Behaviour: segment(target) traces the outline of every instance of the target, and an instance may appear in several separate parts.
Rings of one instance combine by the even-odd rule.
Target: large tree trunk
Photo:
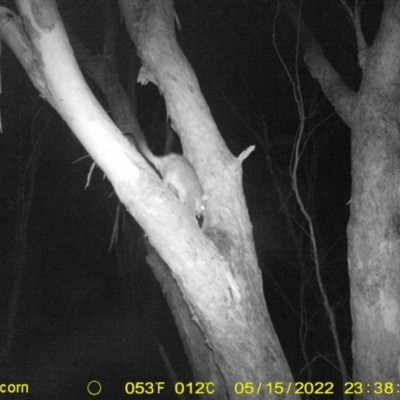
[[[377,394],[395,394],[399,389],[396,384],[400,379],[400,157],[399,91],[400,85],[400,1],[386,0],[380,28],[372,46],[367,47],[363,38],[358,8],[352,15],[359,49],[359,62],[363,72],[362,84],[357,94],[346,86],[324,56],[319,45],[308,31],[301,19],[297,17],[292,1],[287,0],[288,11],[296,27],[300,29],[301,43],[305,52],[305,60],[310,72],[319,82],[325,94],[332,103],[343,120],[352,129],[352,180],[351,215],[348,227],[349,255],[349,270],[351,286],[351,305],[353,320],[353,381],[362,382],[363,386],[347,383],[348,394],[357,394],[358,398],[375,399]]]
[[[351,287],[351,301],[353,324],[354,380],[368,383],[393,381],[398,383],[400,376],[400,158],[399,101],[390,94],[387,89],[378,93],[374,87],[368,87],[359,98],[356,108],[352,135],[352,169],[353,183],[351,205],[351,216],[348,229],[349,241],[349,268]]]

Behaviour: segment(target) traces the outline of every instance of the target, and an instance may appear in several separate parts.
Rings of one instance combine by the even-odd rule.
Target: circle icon
[[[95,380],[93,380],[89,382],[87,386],[87,390],[90,395],[95,396],[99,395],[101,393],[102,387],[99,381]]]

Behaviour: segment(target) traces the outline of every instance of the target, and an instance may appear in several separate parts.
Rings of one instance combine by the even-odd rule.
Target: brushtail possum
[[[165,183],[170,189],[179,199],[183,203],[188,207],[192,215],[197,217],[201,217],[205,209],[209,196],[205,194],[197,174],[193,166],[188,159],[181,155],[173,153],[163,156],[155,156],[148,147],[146,140],[141,132],[130,133],[124,133],[135,145],[145,158],[157,169]]]

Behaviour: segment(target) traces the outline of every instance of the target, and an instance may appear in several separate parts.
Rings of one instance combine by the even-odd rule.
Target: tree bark
[[[143,61],[141,79],[148,79],[157,84],[166,99],[168,112],[174,127],[180,135],[185,154],[192,162],[211,197],[202,232],[188,211],[163,184],[140,155],[121,134],[90,92],[77,65],[54,1],[50,0],[21,0],[16,3],[26,23],[23,30],[16,15],[7,14],[7,23],[14,20],[13,35],[19,35],[20,41],[12,41],[12,36],[1,35],[17,54],[21,47],[27,55],[22,61],[32,80],[40,92],[60,114],[100,168],[105,172],[122,202],[146,232],[150,242],[167,265],[171,280],[170,293],[180,292],[181,301],[186,311],[185,321],[194,325],[203,342],[202,351],[207,350],[207,357],[196,353],[197,339],[191,343],[191,334],[185,331],[193,354],[191,358],[194,375],[215,383],[215,394],[220,398],[242,398],[242,382],[291,384],[292,377],[268,315],[263,293],[261,274],[257,264],[251,228],[242,188],[242,157],[236,158],[230,154],[218,132],[207,105],[202,96],[195,75],[176,42],[173,24],[175,14],[171,1],[120,1],[121,7],[131,35]],[[260,386],[258,394],[255,386],[247,385],[246,390],[247,397],[280,398],[287,386]],[[287,400],[296,397],[292,390],[286,396]]]
[[[363,76],[359,92],[355,93],[346,86],[324,56],[321,47],[310,34],[301,19],[296,17],[292,1],[286,2],[292,20],[300,30],[301,44],[304,50],[306,64],[312,76],[318,80],[325,94],[352,132],[352,191],[348,229],[349,257],[349,270],[351,289],[351,306],[353,321],[353,381],[362,382],[359,386],[347,385],[345,389],[363,399],[375,399],[377,394],[395,394],[400,389],[396,384],[400,379],[400,190],[400,127],[399,123],[400,51],[398,44],[400,40],[400,2],[392,0],[386,1],[379,31],[372,45],[367,49],[363,46],[359,50],[361,54],[359,58]],[[360,24],[354,23],[357,30]],[[358,31],[357,38],[363,33]],[[360,17],[355,12],[355,19]]]

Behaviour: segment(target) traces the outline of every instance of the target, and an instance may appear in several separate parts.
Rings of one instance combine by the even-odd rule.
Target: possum
[[[124,134],[132,141],[141,153],[159,172],[164,182],[177,197],[183,203],[187,206],[191,214],[196,217],[201,218],[204,211],[209,197],[204,191],[197,174],[193,166],[188,159],[181,155],[173,153],[163,156],[155,156],[150,149],[142,133],[137,131],[136,134],[129,132]]]

